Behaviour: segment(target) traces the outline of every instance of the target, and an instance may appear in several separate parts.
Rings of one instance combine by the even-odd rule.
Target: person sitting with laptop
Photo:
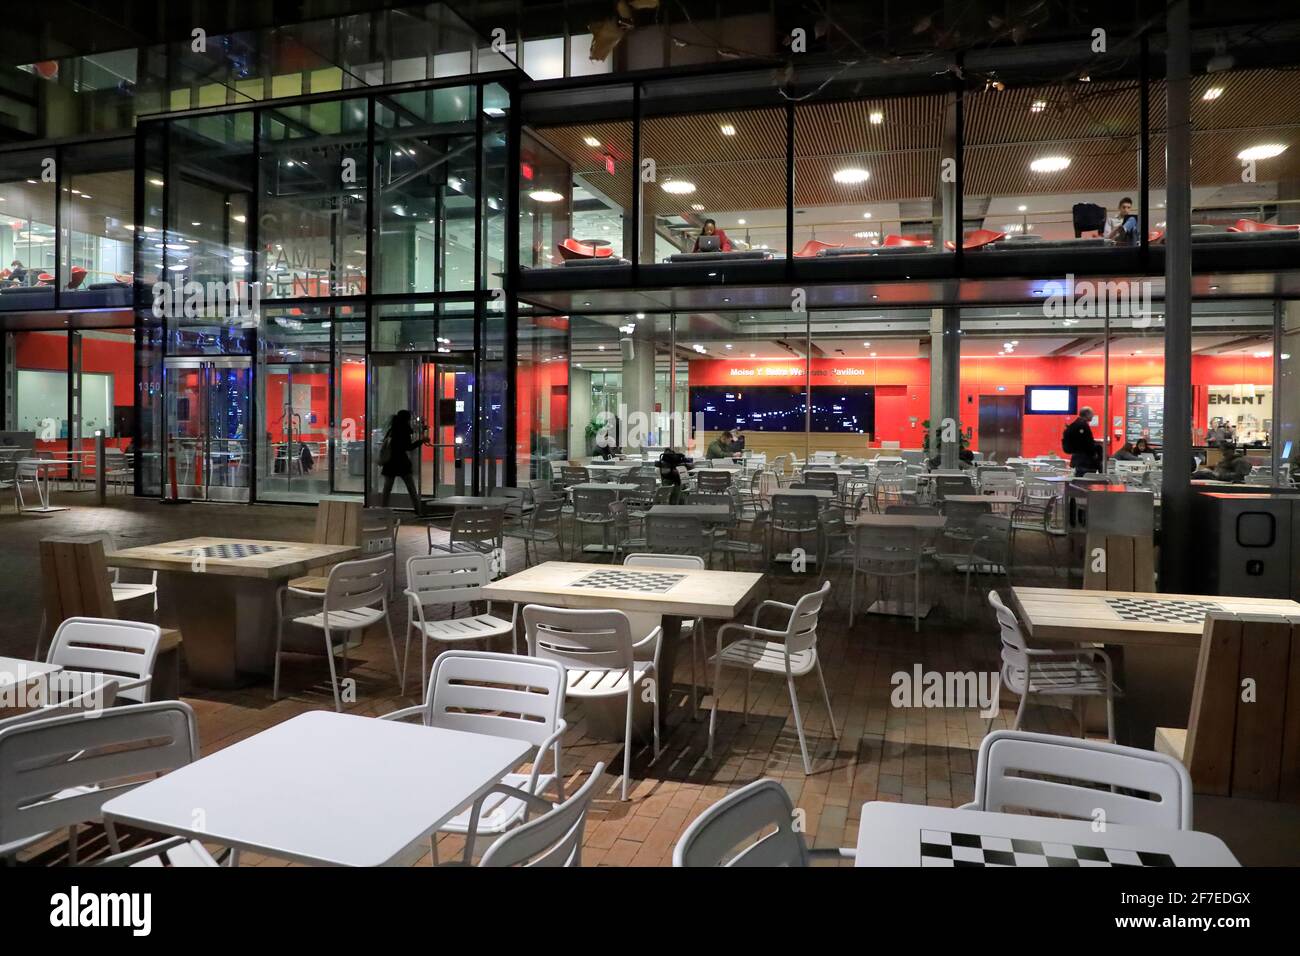
[[[1133,212],[1133,200],[1129,197],[1125,197],[1119,201],[1118,216],[1109,218],[1106,225],[1106,237],[1111,241],[1120,245],[1136,245],[1140,243],[1140,238],[1138,234],[1138,217]]]
[[[717,229],[716,221],[710,218],[705,221],[701,234],[695,241],[693,252],[731,252],[734,248],[724,230]]]

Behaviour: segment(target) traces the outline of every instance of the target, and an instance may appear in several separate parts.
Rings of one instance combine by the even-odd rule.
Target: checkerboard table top
[[[296,577],[312,568],[362,556],[358,546],[211,537],[196,537],[122,549],[105,555],[108,566],[272,579]]]
[[[1110,823],[1102,830],[1094,829],[1092,821],[880,801],[865,803],[861,809],[856,865],[861,866],[1233,866],[1240,865],[1221,839],[1205,832]]]
[[[546,562],[485,585],[483,592],[484,599],[541,604],[574,608],[606,608],[693,617],[731,620],[758,591],[763,575],[758,573],[706,570],[687,570],[616,566],[570,562]],[[666,575],[681,575],[681,579],[665,589],[662,584]]]
[[[1013,607],[1029,636],[1035,640],[1094,641],[1116,644],[1159,644],[1179,646],[1198,646],[1203,632],[1206,611],[1217,610],[1234,614],[1264,614],[1300,617],[1300,603],[1284,599],[1184,594],[1171,594],[1052,588],[1012,587]]]

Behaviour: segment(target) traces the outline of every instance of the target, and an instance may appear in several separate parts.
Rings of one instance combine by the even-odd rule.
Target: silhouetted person
[[[404,408],[393,415],[386,432],[380,454],[381,473],[384,477],[382,496],[382,507],[388,507],[391,493],[395,481],[400,478],[405,486],[416,514],[422,514],[422,505],[412,477],[413,468],[410,453],[427,442],[423,436],[416,439],[413,433],[411,412]]]

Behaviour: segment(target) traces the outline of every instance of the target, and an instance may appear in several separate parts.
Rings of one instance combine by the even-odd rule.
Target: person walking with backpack
[[[417,440],[413,433],[411,412],[405,408],[395,413],[391,418],[380,449],[379,459],[384,482],[382,494],[382,507],[388,507],[391,493],[395,481],[400,478],[405,486],[416,515],[422,516],[422,505],[412,477],[413,469],[410,453],[428,442],[423,434]]]

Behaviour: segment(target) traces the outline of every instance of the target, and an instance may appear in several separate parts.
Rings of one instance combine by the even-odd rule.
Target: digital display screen
[[[1075,414],[1077,410],[1077,388],[1073,386],[1027,386],[1025,390],[1025,414]]]
[[[740,388],[721,386],[697,386],[690,389],[692,424],[696,423],[698,414],[703,416],[703,428],[706,433],[727,430],[737,427],[768,432],[799,432],[804,430],[806,421],[805,390],[798,386],[760,386]],[[813,432],[871,433],[874,429],[874,392],[873,388],[813,387],[811,426]]]

